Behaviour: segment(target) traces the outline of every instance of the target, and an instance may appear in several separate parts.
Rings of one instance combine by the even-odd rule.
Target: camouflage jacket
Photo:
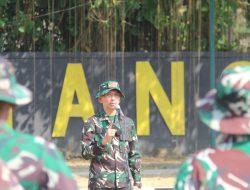
[[[15,174],[18,179],[20,184],[25,188],[23,189],[32,190],[44,189],[53,190],[73,190],[77,189],[76,183],[73,178],[70,169],[66,165],[61,154],[57,150],[54,144],[46,141],[40,137],[34,137],[30,135],[26,134],[19,133],[10,128],[7,124],[2,124],[0,127],[0,143],[1,147],[0,152],[0,156],[6,163],[9,169]]]
[[[198,189],[220,190],[229,189],[250,189],[250,149],[250,140],[242,142],[234,143],[226,143],[222,144],[216,149],[208,148],[199,152],[185,162],[183,163],[177,176],[175,190]]]
[[[19,183],[16,177],[7,166],[1,159],[0,162],[0,189],[7,190],[23,190],[23,188]]]
[[[133,122],[130,118],[126,117],[121,113],[117,114],[114,118],[113,124],[113,128],[117,129],[116,136],[112,138],[111,142],[106,144],[107,145],[102,145],[102,141],[104,137],[110,121],[110,119],[103,111],[98,114],[90,118],[85,122],[82,133],[82,155],[84,159],[91,159],[90,169],[89,174],[89,189],[98,188],[122,188],[124,187],[129,188],[130,182],[130,171],[135,183],[140,183],[141,181],[140,168],[141,170],[141,158],[140,154],[137,149],[138,143],[135,127]]]

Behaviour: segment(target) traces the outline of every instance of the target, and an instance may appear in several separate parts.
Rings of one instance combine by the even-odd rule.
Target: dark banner
[[[174,155],[180,155],[184,153],[190,153],[209,145],[209,131],[199,120],[195,106],[195,101],[210,89],[210,78],[209,53],[182,52],[164,53],[160,52],[150,53],[115,53],[111,54],[101,53],[12,53],[2,54],[2,56],[11,60],[16,67],[18,81],[33,90],[33,101],[27,106],[16,108],[10,121],[16,130],[41,136],[56,143],[66,156],[80,156],[81,145],[80,141],[83,122],[89,117],[98,111],[101,107],[95,97],[99,84],[107,80],[118,80],[126,98],[121,103],[121,107],[124,113],[135,121],[143,155],[159,155],[163,156]],[[218,78],[222,70],[235,65],[250,64],[250,54],[230,52],[216,54],[216,78]]]

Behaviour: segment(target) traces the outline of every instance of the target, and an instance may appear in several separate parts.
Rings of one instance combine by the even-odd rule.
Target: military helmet
[[[24,86],[20,84],[16,81],[15,72],[15,70],[11,63],[11,62],[6,59],[0,57],[0,102],[5,102],[16,105],[24,105],[29,103],[32,99],[32,94],[30,90],[29,90]]]
[[[200,119],[207,125],[214,130],[227,134],[241,135],[244,134],[250,134],[250,66],[241,66],[230,69],[224,71],[220,79],[216,89],[210,90],[203,99],[197,101],[197,105],[199,112]]]
[[[122,95],[120,96],[124,98],[125,97],[121,90],[119,86],[119,83],[116,81],[106,81],[99,85],[99,89],[95,97],[98,98],[101,96],[102,96],[108,93],[112,90],[116,90]]]

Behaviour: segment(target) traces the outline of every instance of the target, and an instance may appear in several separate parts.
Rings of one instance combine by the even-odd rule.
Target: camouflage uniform
[[[42,138],[20,133],[15,131],[2,121],[0,123],[0,143],[1,147],[0,152],[0,158],[4,160],[11,171],[18,179],[20,183],[25,189],[34,190],[42,189],[57,190],[61,190],[65,189],[69,190],[73,190],[77,189],[76,183],[73,178],[70,170],[66,165],[61,154],[59,153],[54,144],[46,141]],[[24,105],[28,103],[32,100],[32,93],[25,87],[17,83],[14,73],[14,68],[8,60],[0,58],[0,102],[16,105]]]
[[[89,174],[89,189],[102,189],[106,188],[115,189],[131,189],[130,184],[130,172],[131,172],[134,182],[140,184],[141,182],[140,167],[141,169],[141,158],[140,154],[137,150],[138,139],[137,138],[135,126],[132,120],[124,115],[121,110],[118,110],[116,115],[112,117],[106,115],[104,111],[102,111],[95,115],[91,117],[85,122],[82,133],[82,155],[84,159],[91,159],[90,169]],[[102,141],[111,122],[113,123],[112,128],[117,129],[116,135],[112,138],[111,142],[105,145],[102,145]],[[99,90],[99,95],[102,94]],[[105,91],[108,92],[109,90]]]
[[[197,103],[201,120],[212,129],[220,132],[216,138],[217,144],[217,148],[208,148],[200,151],[183,163],[177,176],[175,189],[179,190],[186,189],[221,189],[250,189],[250,136],[250,71],[250,67],[244,66],[246,67],[238,67],[224,71],[218,85],[216,90],[211,90],[206,96]]]
[[[23,190],[22,186],[19,184],[17,179],[15,175],[13,174],[12,173],[5,163],[1,160],[0,161],[0,177],[1,175],[0,182],[0,188],[6,190]]]
[[[54,144],[46,141],[40,137],[32,137],[32,136],[16,132],[9,127],[5,124],[0,125],[0,144],[2,148],[0,150],[0,156],[7,164],[9,168],[17,177],[21,185],[26,189],[32,190],[45,189],[55,190],[68,189],[72,190],[77,189],[76,184],[69,169],[65,164],[61,154],[57,150]]]

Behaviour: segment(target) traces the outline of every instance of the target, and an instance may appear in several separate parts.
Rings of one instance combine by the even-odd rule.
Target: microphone
[[[122,114],[123,116],[123,113],[119,104],[116,106],[116,109],[119,115],[121,115]],[[122,130],[118,128],[115,135],[116,137],[120,137],[122,133]]]
[[[116,106],[117,113],[118,112],[120,114],[124,115],[119,104]]]

